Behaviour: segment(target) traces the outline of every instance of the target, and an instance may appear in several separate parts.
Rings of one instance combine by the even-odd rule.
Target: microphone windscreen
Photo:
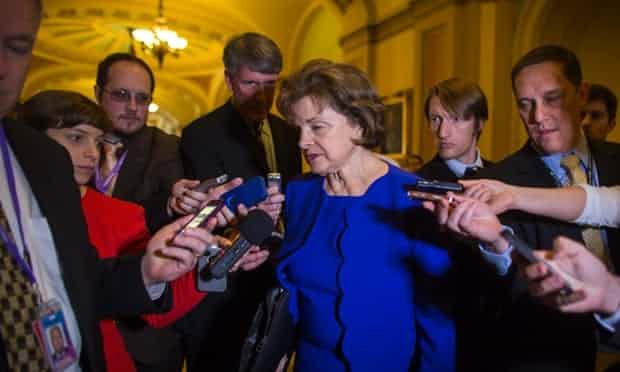
[[[247,214],[247,216],[242,219],[237,227],[243,237],[252,244],[256,245],[261,244],[264,240],[270,236],[273,230],[274,226],[273,220],[271,218],[267,213],[259,209],[254,209]]]

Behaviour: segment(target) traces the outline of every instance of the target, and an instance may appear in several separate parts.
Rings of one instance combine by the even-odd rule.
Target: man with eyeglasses
[[[265,176],[269,172],[281,172],[283,185],[301,171],[301,159],[298,147],[296,130],[274,115],[270,114],[279,73],[282,68],[282,55],[277,45],[267,37],[254,33],[246,33],[231,39],[224,48],[223,56],[225,81],[232,94],[230,100],[220,107],[193,122],[184,129],[181,140],[181,149],[187,177],[200,180],[226,174],[246,180],[254,176]],[[241,348],[253,315],[269,286],[275,282],[273,267],[264,265],[254,271],[241,273],[233,278],[226,293],[210,293],[193,312],[176,324],[185,329],[188,348],[188,372],[199,371],[231,371],[238,370]]]
[[[121,141],[116,143],[104,143],[105,156],[101,169],[95,181],[98,189],[114,197],[144,205],[149,226],[152,231],[168,219],[166,204],[173,184],[183,176],[183,166],[180,158],[178,137],[167,134],[158,128],[146,125],[148,114],[148,107],[152,100],[155,82],[152,70],[142,59],[127,53],[114,53],[103,59],[98,66],[95,89],[96,99],[112,121],[115,134]],[[133,358],[138,371],[181,371],[182,360],[179,337],[171,328],[156,329],[148,326],[138,317],[119,322],[119,328],[124,337],[127,348]]]
[[[105,372],[106,368],[99,319],[161,311],[166,309],[172,300],[170,291],[165,289],[164,283],[179,277],[195,266],[196,256],[202,254],[213,238],[207,230],[199,228],[184,236],[174,237],[185,221],[180,220],[164,228],[152,237],[143,255],[119,258],[99,259],[89,241],[79,191],[75,181],[72,163],[67,150],[46,135],[9,117],[22,91],[43,14],[42,0],[0,0],[0,133],[0,327],[0,371],[46,371],[51,369],[45,354],[51,357],[44,336],[50,325],[62,324],[66,343],[71,345],[72,350],[63,361],[63,372]]]
[[[104,147],[105,155],[100,173],[96,178],[97,189],[114,197],[143,205],[147,210],[149,227],[154,229],[167,220],[165,205],[173,184],[183,176],[183,166],[179,153],[179,137],[167,134],[158,128],[146,125],[148,117],[148,107],[152,100],[155,82],[152,70],[142,59],[127,53],[114,53],[103,59],[98,65],[95,89],[95,97],[112,121],[115,133],[121,141],[116,143],[105,142]]]

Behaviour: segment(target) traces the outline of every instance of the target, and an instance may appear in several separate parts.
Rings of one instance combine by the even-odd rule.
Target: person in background
[[[21,121],[39,131],[43,132],[60,144],[67,150],[72,160],[75,180],[79,187],[90,240],[101,258],[108,258],[140,253],[144,250],[151,235],[146,225],[144,210],[140,205],[111,197],[99,192],[90,186],[100,161],[104,133],[111,129],[111,124],[105,112],[95,103],[77,92],[50,90],[38,93],[24,102],[19,116]],[[117,327],[114,319],[107,319],[100,322],[108,371],[134,371],[135,367]],[[173,294],[173,311],[190,306],[194,306],[206,295],[195,290],[194,270],[172,284]],[[253,255],[246,256],[240,265],[250,261],[266,260],[266,252],[259,252],[257,248],[252,248]],[[149,317],[159,324],[170,316],[157,314]],[[214,235],[213,242],[223,243]],[[244,265],[244,269],[250,269],[249,265]],[[213,220],[208,227],[213,228]],[[188,281],[192,286],[185,286]]]
[[[99,318],[154,312],[165,309],[171,298],[166,284],[194,268],[197,255],[202,255],[211,235],[204,229],[189,229],[184,235],[174,236],[188,219],[181,219],[163,228],[151,238],[143,255],[110,259],[99,259],[90,244],[70,159],[65,149],[47,136],[7,117],[12,111],[22,89],[42,15],[42,4],[40,0],[14,1],[0,0],[0,48],[3,56],[0,61],[0,173],[0,228],[3,232],[0,242],[2,273],[11,273],[11,280],[1,279],[0,301],[5,304],[0,315],[0,370],[46,370],[45,359],[33,331],[32,322],[38,319],[39,306],[53,302],[64,317],[68,337],[78,358],[65,370],[70,371],[105,371],[105,362],[98,323]],[[15,334],[15,328],[23,329],[23,334]],[[7,312],[23,316],[6,316]],[[38,290],[36,294],[33,289],[34,282]],[[13,290],[7,291],[8,286],[13,286]]]
[[[589,92],[588,100],[581,112],[581,123],[587,137],[591,140],[596,140],[605,141],[610,132],[613,130],[616,124],[617,102],[617,97],[610,89],[605,86],[598,84],[591,84]]]
[[[246,180],[256,176],[265,176],[270,172],[281,173],[283,189],[290,179],[301,172],[301,158],[297,146],[297,133],[279,117],[270,113],[278,79],[283,64],[281,52],[276,43],[265,35],[250,32],[235,36],[229,40],[223,51],[224,79],[232,95],[226,103],[189,124],[183,131],[180,146],[187,177],[193,180],[202,180],[226,174],[230,177],[240,177]],[[229,282],[229,288],[226,293],[209,295],[197,309],[178,323],[176,327],[183,335],[188,361],[188,372],[201,372],[205,370],[217,372],[228,372],[238,369],[242,345],[257,307],[275,281],[272,265],[265,265],[255,271],[241,273]],[[173,193],[185,209],[191,201],[180,192],[188,187],[176,187]],[[280,214],[279,203],[274,203],[273,215]],[[282,198],[274,193],[279,190],[269,190],[271,196]]]
[[[113,133],[121,141],[115,144],[103,142],[104,155],[99,172],[95,173],[94,185],[98,190],[119,199],[142,205],[146,211],[147,223],[151,231],[155,231],[174,216],[169,197],[173,186],[183,175],[183,168],[179,151],[179,137],[167,134],[158,128],[147,125],[149,105],[152,101],[155,88],[155,80],[153,72],[147,63],[138,57],[128,53],[114,53],[107,56],[98,64],[94,92],[97,101],[111,120]],[[154,329],[143,323],[140,318],[122,320],[119,325],[125,338],[130,351],[138,365],[142,365],[144,371],[167,371],[180,370],[182,366],[180,343],[178,335],[171,328]]]
[[[620,145],[586,140],[581,127],[580,114],[587,100],[588,84],[583,81],[579,60],[573,52],[563,47],[552,45],[543,45],[529,51],[516,62],[512,70],[512,85],[518,111],[529,138],[522,148],[490,167],[477,173],[477,178],[490,178],[518,186],[557,188],[585,183],[595,186],[607,186],[620,184],[620,172],[615,164],[620,154]],[[499,316],[494,339],[503,341],[493,343],[493,363],[496,371],[594,371],[597,356],[595,328],[592,317],[564,314],[551,310],[529,297],[513,268],[510,250],[497,250],[483,246],[481,252],[484,258],[497,267],[503,281],[514,289]],[[542,249],[551,247],[555,238],[562,235],[583,242],[605,261],[618,266],[620,257],[612,248],[620,243],[620,230],[611,228],[585,228],[540,216],[518,212],[509,212],[501,215],[502,222],[513,229],[515,234],[532,246]]]
[[[417,177],[381,160],[370,150],[380,144],[384,134],[383,105],[365,74],[352,66],[314,59],[283,81],[277,107],[300,132],[299,146],[313,173],[289,183],[286,192],[285,216],[287,227],[277,269],[278,279],[289,292],[289,310],[297,328],[295,371],[327,371],[368,370],[405,371],[411,368],[418,371],[455,371],[454,349],[455,345],[454,326],[449,312],[440,305],[441,282],[452,268],[448,253],[442,248],[418,239],[423,234],[417,220],[410,217],[421,204],[408,198],[403,187],[415,183]]]
[[[436,140],[437,152],[433,159],[414,172],[423,179],[451,182],[474,176],[480,169],[490,166],[491,162],[483,158],[478,147],[478,142],[488,117],[487,98],[477,84],[460,78],[452,78],[439,82],[430,89],[424,103],[424,111],[427,123]],[[495,293],[492,285],[495,273],[489,265],[481,259],[478,250],[467,247],[467,243],[437,231],[435,236],[446,238],[438,244],[448,247],[460,247],[451,250],[456,273],[458,288],[455,293],[457,310],[455,315],[457,344],[457,363],[459,370],[467,371],[479,369],[485,358],[481,358],[488,342],[494,342],[488,339],[489,315],[495,312]],[[474,336],[479,342],[469,342]]]
[[[458,78],[452,78],[438,83],[430,89],[425,101],[424,108],[425,116],[429,127],[436,137],[437,153],[433,159],[425,164],[416,172],[420,177],[450,182],[455,182],[459,179],[472,176],[483,167],[491,165],[489,161],[482,158],[478,146],[478,141],[485,123],[488,118],[487,98],[477,84]]]

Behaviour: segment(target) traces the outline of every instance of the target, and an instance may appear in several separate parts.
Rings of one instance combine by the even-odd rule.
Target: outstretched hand
[[[152,237],[147,246],[145,255],[143,256],[141,265],[143,280],[146,286],[158,283],[171,281],[193,269],[197,262],[197,257],[203,254],[207,246],[217,242],[214,236],[209,232],[214,228],[216,223],[215,219],[209,220],[204,228],[186,228],[183,233],[177,234],[193,216],[185,216],[162,228]]]
[[[529,291],[531,295],[541,299],[545,303],[562,311],[571,313],[598,312],[609,314],[615,313],[620,307],[620,279],[609,272],[603,263],[581,244],[564,237],[559,237],[554,242],[554,249],[550,252],[538,251],[534,253],[543,261],[523,268],[523,273],[529,284]],[[567,282],[572,286],[573,293],[567,296],[561,291]],[[553,266],[554,270],[549,269],[549,263]]]

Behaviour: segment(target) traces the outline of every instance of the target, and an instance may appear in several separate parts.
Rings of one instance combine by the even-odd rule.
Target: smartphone
[[[278,191],[283,191],[281,190],[282,184],[282,178],[280,173],[274,172],[272,172],[267,174],[267,187],[269,188],[274,186],[278,187]]]
[[[119,143],[122,141],[121,138],[114,134],[110,132],[108,132],[103,135],[103,141],[109,144],[114,145],[115,145]]]
[[[500,233],[514,248],[514,250],[531,263],[537,263],[542,261],[536,256],[535,257],[532,247],[509,230],[505,229]],[[557,267],[554,262],[547,261],[543,261],[547,266],[550,272],[559,275],[564,281],[564,286],[560,291],[561,295],[568,295],[572,294],[574,290],[579,289],[580,285],[578,281]]]
[[[242,204],[249,208],[266,199],[268,195],[264,178],[259,176],[250,179],[241,185],[227,192],[221,196],[221,199],[224,203],[233,213],[237,211],[238,205]]]
[[[227,174],[223,174],[217,177],[207,179],[203,181],[195,188],[194,187],[194,191],[202,192],[203,193],[207,192],[212,188],[223,184],[228,181],[228,176]]]
[[[218,199],[209,201],[180,231],[176,235],[183,233],[187,228],[195,228],[204,226],[209,218],[213,217],[223,208],[224,204],[221,200]]]
[[[434,180],[427,180],[419,178],[414,186],[411,186],[411,191],[416,191],[426,193],[443,195],[449,191],[456,193],[460,193],[464,191],[464,186],[457,182],[445,182]]]

